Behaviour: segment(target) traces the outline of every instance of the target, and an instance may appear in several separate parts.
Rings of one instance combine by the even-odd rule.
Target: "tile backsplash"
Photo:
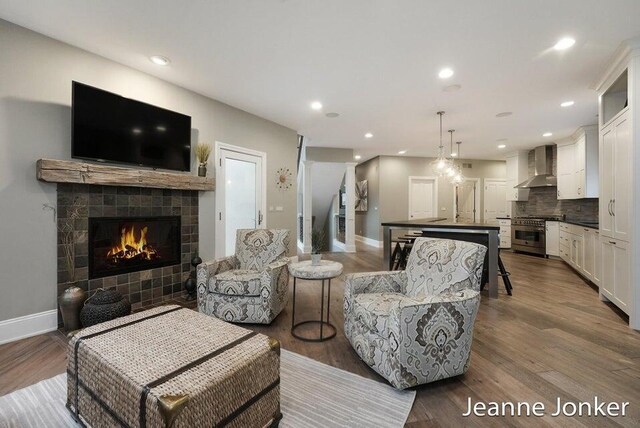
[[[515,202],[511,213],[515,216],[533,216],[537,215],[546,216],[559,216],[564,215],[569,219],[584,221],[598,221],[598,199],[557,200],[557,187],[530,188],[529,201]]]
[[[517,202],[513,202],[512,211],[512,216],[558,216],[565,215],[567,219],[572,219],[582,221],[598,221],[598,214],[599,213],[598,198],[567,200],[557,200],[557,187],[531,188],[528,201]],[[532,149],[528,156],[528,168],[529,176],[534,175],[534,152]],[[557,167],[557,146],[553,145],[553,154],[552,171],[556,175]]]

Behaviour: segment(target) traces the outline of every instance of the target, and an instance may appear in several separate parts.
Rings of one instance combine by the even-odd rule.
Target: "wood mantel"
[[[42,181],[56,183],[72,183],[111,186],[146,187],[153,188],[210,191],[215,190],[215,182],[213,178],[196,176],[188,173],[169,172],[121,167],[103,165],[78,161],[41,159],[37,161],[37,178]]]

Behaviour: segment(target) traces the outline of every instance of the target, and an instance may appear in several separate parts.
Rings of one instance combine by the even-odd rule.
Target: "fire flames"
[[[146,238],[148,230],[147,226],[142,227],[137,234],[135,226],[128,227],[124,226],[121,230],[120,243],[112,247],[106,256],[114,263],[126,260],[153,260],[159,257],[158,253],[152,246],[148,244]]]

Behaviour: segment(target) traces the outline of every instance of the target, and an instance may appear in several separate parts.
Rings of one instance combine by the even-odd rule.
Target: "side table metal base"
[[[310,320],[297,323],[292,327],[291,332],[292,336],[300,340],[308,342],[320,342],[331,339],[336,336],[336,327],[329,323],[330,322],[315,320]],[[322,324],[325,329],[328,328],[330,329],[331,333],[318,338],[307,338],[300,335],[294,331],[300,326],[308,324]]]
[[[296,338],[308,342],[320,342],[331,339],[336,336],[337,329],[329,322],[331,289],[331,279],[327,279],[328,283],[326,317],[326,322],[325,320],[324,299],[325,279],[322,279],[321,296],[320,320],[309,320],[296,323],[295,320],[296,292],[297,279],[294,275],[293,292],[292,325],[291,334]],[[313,338],[304,337],[296,333],[296,329],[301,326],[308,324],[315,324],[319,325],[319,337]],[[324,328],[328,328],[330,332],[328,336],[324,334]]]

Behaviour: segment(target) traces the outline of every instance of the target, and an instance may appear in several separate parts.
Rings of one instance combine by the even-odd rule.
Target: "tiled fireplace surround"
[[[189,190],[171,190],[131,187],[109,186],[78,184],[57,184],[57,209],[59,225],[67,217],[69,205],[77,199],[82,208],[80,217],[74,221],[75,256],[75,272],[78,285],[91,295],[99,288],[115,289],[128,298],[135,310],[155,305],[164,301],[180,298],[184,295],[183,283],[192,269],[190,262],[198,250],[198,192]],[[181,215],[181,264],[90,280],[88,278],[88,217],[98,217],[170,216]],[[58,235],[58,266],[57,291],[59,297],[68,286],[68,274],[65,267],[60,233]]]

